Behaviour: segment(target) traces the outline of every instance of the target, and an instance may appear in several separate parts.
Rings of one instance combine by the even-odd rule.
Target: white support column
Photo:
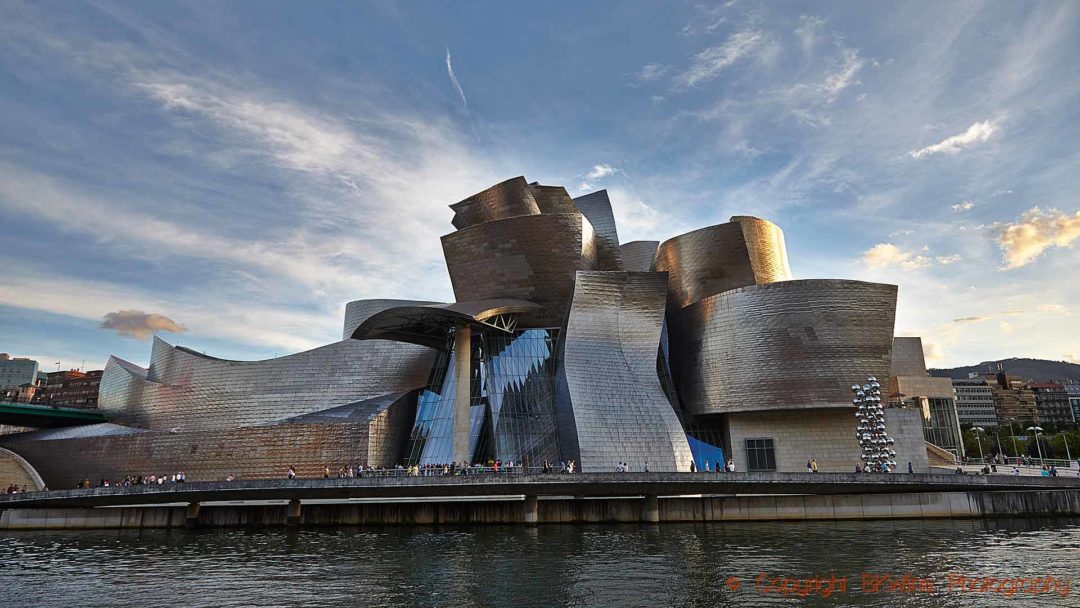
[[[465,324],[461,324],[455,327],[454,340],[454,348],[455,362],[454,366],[455,382],[453,436],[453,457],[455,462],[471,461],[470,449],[471,379],[471,327]]]

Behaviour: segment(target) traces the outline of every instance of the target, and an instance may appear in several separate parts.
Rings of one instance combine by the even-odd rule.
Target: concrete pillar
[[[646,495],[644,501],[642,515],[642,521],[652,523],[659,523],[659,516],[658,497],[654,495]]]
[[[524,520],[526,524],[538,524],[538,500],[536,496],[532,496],[526,495],[524,502]]]
[[[286,521],[287,525],[299,525],[301,514],[301,501],[298,499],[291,499],[287,508],[287,516]]]
[[[453,431],[453,458],[455,462],[471,461],[470,445],[471,384],[471,326],[464,324],[460,324],[455,327],[454,340],[454,350],[455,358],[454,371],[455,385]]]
[[[190,526],[198,525],[201,508],[201,503],[197,502],[192,502],[187,505],[185,519],[185,525]]]

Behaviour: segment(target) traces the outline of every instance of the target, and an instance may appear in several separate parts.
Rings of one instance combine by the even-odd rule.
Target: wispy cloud
[[[602,163],[594,166],[586,176],[587,179],[591,180],[595,180],[612,175],[618,170],[608,164]]]
[[[468,111],[468,103],[466,97],[458,79],[455,74],[453,67],[449,47],[446,50],[446,65],[449,78],[454,88],[459,95],[465,109]]]
[[[766,36],[761,31],[739,31],[731,35],[724,44],[708,48],[702,51],[695,56],[690,67],[676,77],[676,83],[683,87],[693,87],[715,78],[724,70],[733,65],[741,59],[755,54],[765,47],[767,40]]]
[[[1014,269],[1028,265],[1050,248],[1069,248],[1080,238],[1080,211],[1071,215],[1052,208],[1044,211],[1036,207],[1024,213],[1018,221],[1004,224],[995,224],[992,228],[996,234],[996,241],[1002,250],[1006,269]]]
[[[668,71],[670,66],[656,63],[650,63],[643,66],[639,72],[635,76],[638,81],[645,82],[650,82],[658,79],[661,77]]]
[[[938,154],[955,154],[967,148],[976,143],[988,141],[998,130],[998,125],[993,121],[987,120],[972,124],[967,130],[962,133],[951,136],[935,144],[909,152],[910,157],[918,159]]]
[[[186,332],[187,328],[167,317],[157,313],[146,313],[140,310],[122,310],[106,314],[100,326],[103,329],[115,330],[119,335],[144,340],[150,337],[159,331],[178,333]]]
[[[964,200],[959,203],[951,205],[951,209],[958,212],[961,211],[968,211],[974,207],[974,203],[969,200]]]

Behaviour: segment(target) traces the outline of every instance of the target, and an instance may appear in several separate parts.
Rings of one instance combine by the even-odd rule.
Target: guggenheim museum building
[[[732,459],[739,471],[801,471],[812,457],[822,471],[851,471],[860,454],[850,387],[870,376],[889,378],[897,286],[849,280],[791,278],[782,229],[767,220],[743,215],[669,239],[621,243],[606,190],[571,199],[564,187],[538,185],[518,176],[451,205],[453,231],[440,239],[456,302],[360,299],[347,304],[341,340],[309,351],[262,361],[226,361],[155,339],[147,368],[112,356],[100,384],[99,406],[108,423],[0,436],[0,444],[28,460],[51,488],[71,487],[79,481],[185,470],[188,480],[276,478],[291,466],[304,477],[344,465],[386,466],[501,461],[539,468],[543,462],[576,461],[579,471],[611,471],[621,462],[634,471],[688,471]],[[919,418],[911,418],[914,429],[899,429],[889,420],[900,463],[924,450]]]

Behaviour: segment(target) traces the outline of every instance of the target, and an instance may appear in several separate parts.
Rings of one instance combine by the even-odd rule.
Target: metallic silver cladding
[[[628,272],[647,272],[651,270],[660,242],[658,241],[633,241],[621,245],[620,247],[623,269]]]
[[[515,299],[536,303],[543,307],[543,312],[521,314],[521,327],[562,327],[573,295],[575,275],[578,270],[596,269],[597,257],[596,237],[589,221],[580,213],[525,216],[493,221],[457,231],[442,237],[443,250],[456,298],[459,302],[496,299]]]
[[[535,199],[533,187],[529,185],[523,176],[518,176],[491,187],[450,206],[455,213],[452,223],[459,230],[489,222],[512,217],[541,214],[541,210]]]
[[[782,230],[771,222],[748,216],[734,216],[730,222],[693,231],[673,238],[660,245],[652,270],[669,272],[669,310],[677,310],[713,295],[745,286],[791,280]]]
[[[691,415],[787,409],[852,408],[849,386],[871,375],[882,378],[889,375],[897,286],[846,280],[798,280],[751,286],[711,296],[675,313],[671,327],[671,345],[681,397]]]
[[[391,393],[402,392],[424,387],[434,359],[435,350],[422,346],[379,340],[346,340],[304,352],[264,361],[242,362],[218,359],[173,346],[155,337],[151,365],[145,378],[113,358],[106,367],[99,389],[99,408],[112,420],[120,424],[151,429],[185,431],[222,429],[256,425],[340,406]]]
[[[597,238],[597,270],[614,271],[623,271],[623,264],[616,224],[608,195],[606,190],[601,190],[573,199],[573,203],[577,208],[589,221],[596,232]]]
[[[559,383],[558,416],[560,448],[564,457],[576,459],[582,471],[610,471],[620,462],[628,462],[633,470],[639,470],[647,461],[650,471],[688,471],[692,458],[685,434],[657,376],[657,354],[666,301],[667,277],[662,273],[590,272],[579,272],[565,338]]]
[[[346,304],[342,337],[343,340],[351,338],[357,328],[371,316],[392,308],[404,306],[422,306],[441,305],[442,303],[436,302],[393,299],[364,299],[350,302]]]
[[[423,306],[409,305],[389,308],[371,316],[358,326],[350,337],[361,340],[378,338],[419,344],[439,349],[446,348],[449,332],[455,325],[464,324],[495,328],[487,323],[489,319],[503,315],[535,314],[542,312],[542,307],[534,303],[508,299],[495,299]],[[504,327],[496,329],[510,330]]]

